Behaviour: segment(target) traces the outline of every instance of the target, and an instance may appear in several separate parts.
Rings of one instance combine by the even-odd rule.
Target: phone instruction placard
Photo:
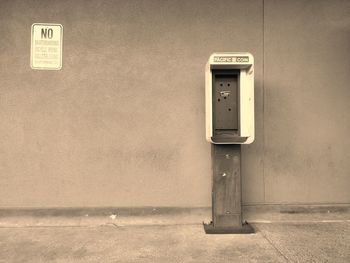
[[[63,26],[60,24],[38,23],[34,23],[31,28],[31,69],[48,70],[60,70],[62,67],[62,54]]]

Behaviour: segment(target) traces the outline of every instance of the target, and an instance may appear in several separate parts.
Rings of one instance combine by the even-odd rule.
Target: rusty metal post
[[[213,174],[212,187],[212,222],[209,224],[204,224],[205,232],[208,234],[218,234],[241,233],[254,233],[254,229],[247,223],[242,221],[242,208],[241,201],[242,197],[241,180],[241,144],[224,144],[220,145],[212,144],[212,148],[211,152],[212,158],[212,170]]]

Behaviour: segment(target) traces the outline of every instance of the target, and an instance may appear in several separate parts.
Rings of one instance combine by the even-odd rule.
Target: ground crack
[[[279,254],[287,261],[285,262],[293,262],[293,261],[287,258],[274,244],[264,233],[265,232],[261,231],[260,232],[262,235],[267,241],[278,253]]]

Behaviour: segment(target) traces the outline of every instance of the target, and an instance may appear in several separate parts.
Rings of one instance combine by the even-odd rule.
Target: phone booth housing
[[[249,53],[231,52],[226,53],[213,53],[210,57],[205,69],[206,105],[206,140],[215,144],[251,144],[254,140],[254,57]]]

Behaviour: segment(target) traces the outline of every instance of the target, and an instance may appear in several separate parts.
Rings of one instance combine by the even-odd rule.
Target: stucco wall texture
[[[250,51],[255,57],[255,91],[256,141],[251,145],[243,147],[243,200],[245,204],[296,203],[312,204],[325,203],[350,203],[350,102],[350,44],[350,1],[274,1],[270,0],[214,1],[156,0],[114,1],[101,0],[85,1],[8,1],[0,0],[0,207],[73,207],[96,206],[209,206],[211,202],[210,144],[205,141],[204,86],[204,66],[210,54],[217,51]],[[63,68],[59,71],[43,71],[30,69],[30,49],[31,25],[38,22],[62,24],[64,29],[63,50]]]

